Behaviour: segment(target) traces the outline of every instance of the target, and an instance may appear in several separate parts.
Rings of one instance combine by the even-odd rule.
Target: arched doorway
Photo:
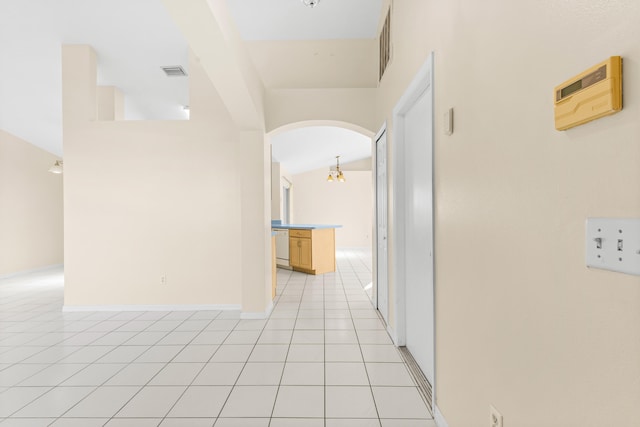
[[[372,248],[374,212],[373,208],[372,141],[373,133],[356,125],[338,121],[315,120],[288,124],[271,131],[267,138],[272,150],[271,209],[273,221],[308,224],[336,224],[342,226],[336,230],[336,258],[339,274],[347,275],[349,280],[357,280],[371,298],[374,294]],[[335,179],[329,183],[327,177],[336,170],[338,161],[346,179],[343,183]]]

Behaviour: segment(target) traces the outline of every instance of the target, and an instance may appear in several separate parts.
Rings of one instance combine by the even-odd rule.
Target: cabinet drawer
[[[291,229],[290,228],[289,235],[290,237],[307,238],[311,238],[311,230]]]

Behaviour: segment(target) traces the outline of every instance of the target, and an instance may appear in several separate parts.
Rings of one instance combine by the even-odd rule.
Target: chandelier
[[[337,163],[335,172],[330,170],[327,179],[328,182],[332,182],[336,179],[340,182],[345,182],[346,180],[343,173],[340,168],[339,159],[340,156],[336,156],[336,161]]]

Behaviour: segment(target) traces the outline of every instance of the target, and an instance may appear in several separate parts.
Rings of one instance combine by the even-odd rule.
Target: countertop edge
[[[316,229],[337,228],[342,228],[342,225],[324,224],[280,224],[276,225],[272,225],[271,229]]]

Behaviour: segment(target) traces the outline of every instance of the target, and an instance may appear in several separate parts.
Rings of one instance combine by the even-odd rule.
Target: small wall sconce
[[[61,160],[57,160],[53,166],[48,170],[48,172],[56,174],[62,174],[63,172],[63,161]]]

